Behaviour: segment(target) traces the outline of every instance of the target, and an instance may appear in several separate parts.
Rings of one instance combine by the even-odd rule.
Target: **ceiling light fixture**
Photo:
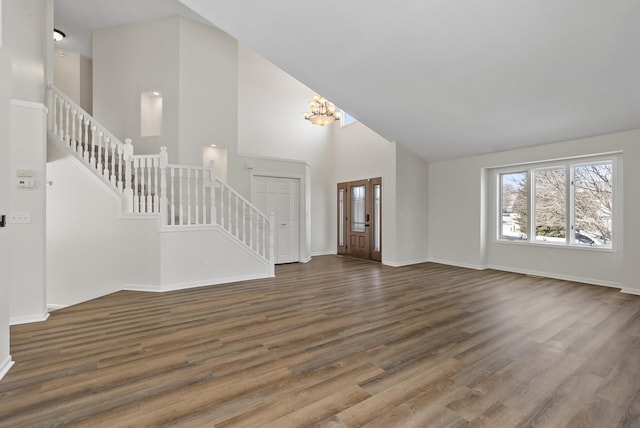
[[[54,29],[53,32],[53,40],[57,42],[62,40],[66,37],[65,33],[57,29]]]
[[[316,95],[310,103],[310,112],[304,113],[304,118],[313,124],[321,126],[331,125],[335,120],[339,120],[341,116],[341,112],[336,110],[335,105],[324,98]]]

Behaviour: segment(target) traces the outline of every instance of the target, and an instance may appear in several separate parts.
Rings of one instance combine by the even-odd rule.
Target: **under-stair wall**
[[[48,305],[53,309],[74,304],[121,290],[124,284],[130,282],[157,285],[160,281],[160,242],[156,217],[122,218],[122,200],[117,194],[73,156],[49,139],[48,146],[47,178],[50,184],[47,190],[47,277]]]

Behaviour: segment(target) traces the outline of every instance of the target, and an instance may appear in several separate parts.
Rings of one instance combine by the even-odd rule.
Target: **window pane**
[[[558,243],[566,243],[566,169],[563,167],[538,170],[534,171],[535,189],[535,225],[536,241],[544,241]]]
[[[527,172],[518,172],[516,173],[501,174],[500,178],[501,188],[501,219],[500,239],[527,239],[528,221],[527,211],[528,201],[528,195]]]
[[[339,241],[338,246],[344,246],[344,189],[339,189],[339,219],[338,223],[339,233]]]
[[[574,171],[575,223],[574,243],[581,245],[611,247],[612,233],[612,162],[575,167]]]
[[[351,232],[365,232],[365,186],[363,185],[361,186],[356,186],[352,187],[351,200]]]
[[[353,123],[357,122],[357,119],[347,113],[343,110],[342,109],[341,122],[341,126],[343,127]]]
[[[374,187],[374,247],[374,251],[380,251],[381,245],[381,221],[380,217],[381,211],[381,186],[377,183]]]

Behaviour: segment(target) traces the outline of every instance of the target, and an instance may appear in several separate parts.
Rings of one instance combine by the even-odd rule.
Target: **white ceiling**
[[[483,0],[399,0],[394,2],[378,0],[326,0],[322,3],[293,0],[179,0],[220,28],[257,51],[276,65],[332,101],[389,140],[398,142],[429,161],[468,156],[640,128],[640,2],[636,0]],[[190,15],[176,0],[56,0],[56,24],[108,26],[128,17],[128,22],[159,17],[168,13]]]

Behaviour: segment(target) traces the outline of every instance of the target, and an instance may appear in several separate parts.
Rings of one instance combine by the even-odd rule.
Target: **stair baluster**
[[[214,161],[210,161],[209,169],[210,185],[210,190],[211,220],[211,224],[217,224],[216,201],[215,182],[216,184],[216,171]]]

